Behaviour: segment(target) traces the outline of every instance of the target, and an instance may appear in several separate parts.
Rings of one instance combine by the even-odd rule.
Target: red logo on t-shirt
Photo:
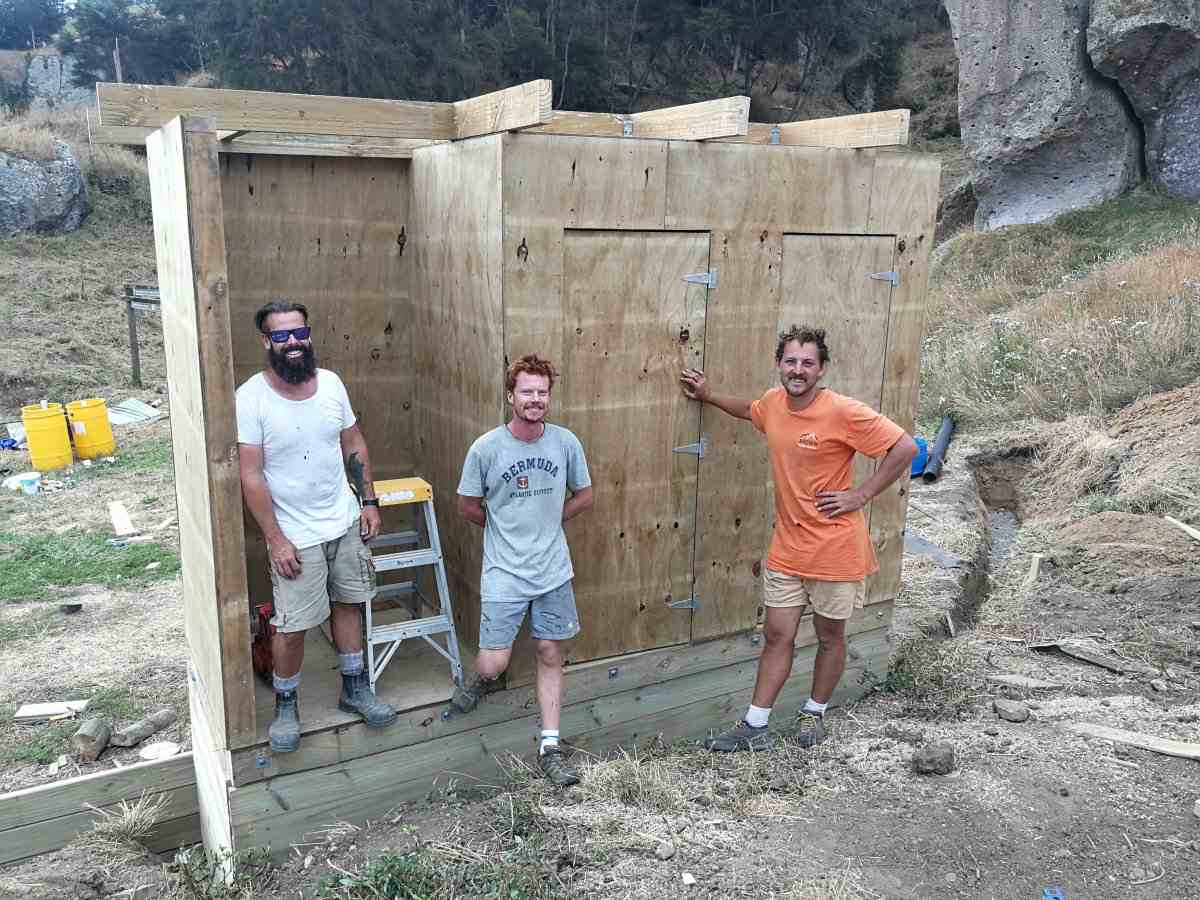
[[[525,490],[529,488],[529,481],[528,476],[517,476],[517,488],[520,490]]]

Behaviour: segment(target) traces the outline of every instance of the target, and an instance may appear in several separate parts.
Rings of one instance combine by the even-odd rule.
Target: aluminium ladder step
[[[449,631],[449,620],[445,613],[433,616],[382,625],[376,625],[371,629],[370,639],[373,644],[383,643],[426,635],[443,633]]]
[[[435,565],[441,562],[441,554],[431,548],[420,548],[420,549],[395,553],[374,555],[373,560],[376,571],[383,572],[423,566]]]

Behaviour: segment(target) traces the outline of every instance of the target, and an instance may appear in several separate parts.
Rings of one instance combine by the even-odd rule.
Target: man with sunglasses
[[[254,317],[268,365],[237,388],[236,399],[241,484],[245,503],[263,533],[269,553],[274,600],[272,651],[274,668],[275,714],[268,733],[273,752],[290,752],[298,748],[301,734],[297,699],[306,632],[330,618],[343,681],[338,708],[358,714],[369,726],[383,727],[394,723],[397,712],[374,696],[364,667],[361,605],[375,599],[375,575],[366,542],[378,535],[380,519],[367,449],[343,383],[334,372],[316,367],[307,310],[302,304],[276,299],[259,310]],[[360,473],[361,510],[347,479],[347,469]]]

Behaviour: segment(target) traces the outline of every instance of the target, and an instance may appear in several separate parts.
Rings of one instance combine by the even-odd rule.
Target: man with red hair
[[[578,783],[559,747],[559,726],[563,695],[563,642],[580,632],[572,587],[573,569],[562,523],[593,506],[590,477],[582,445],[570,430],[545,422],[555,375],[551,362],[531,353],[514,362],[506,372],[506,395],[513,412],[509,422],[480,436],[468,451],[458,489],[458,510],[467,520],[484,528],[479,652],[475,672],[454,695],[452,704],[463,713],[473,710],[482,696],[500,688],[510,659],[513,643],[528,611],[536,650],[536,683],[541,722],[539,759],[542,770],[557,787]]]

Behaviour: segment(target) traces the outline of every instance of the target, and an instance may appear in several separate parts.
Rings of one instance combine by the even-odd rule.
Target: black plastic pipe
[[[924,483],[934,483],[940,475],[945,455],[955,428],[955,422],[951,415],[947,414],[943,417],[933,445],[930,450],[926,464],[921,476]]]

